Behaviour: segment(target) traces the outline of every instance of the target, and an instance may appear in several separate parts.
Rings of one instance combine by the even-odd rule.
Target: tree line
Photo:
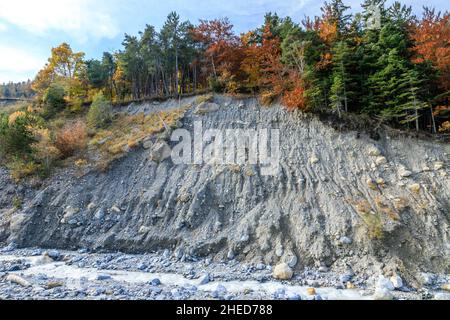
[[[280,17],[274,13],[266,14],[264,23],[257,29],[238,35],[233,30],[233,26],[228,19],[202,20],[196,25],[180,19],[177,13],[171,12],[160,31],[149,25],[136,36],[126,34],[121,49],[115,52],[105,52],[101,59],[85,59],[83,52],[74,52],[66,42],[53,50],[48,63],[38,74],[32,85],[42,103],[52,93],[58,92],[64,96],[63,102],[73,110],[82,110],[82,105],[100,91],[113,102],[158,97],[172,97],[201,90],[213,90],[217,92],[259,94],[263,103],[270,103],[278,99],[290,110],[299,109],[311,112],[334,112],[340,117],[349,112],[367,114],[371,117],[394,125],[428,131],[433,133],[449,131],[450,61],[450,28],[448,12],[441,13],[425,7],[421,17],[414,16],[410,7],[397,2],[387,7],[384,0],[365,0],[360,13],[350,14],[349,9],[342,0],[332,0],[323,4],[321,15],[297,22],[288,17]]]
[[[32,84],[31,80],[27,80],[29,81],[18,82],[18,83],[11,82],[0,84],[0,98],[24,98],[26,99],[33,98],[35,94],[34,90],[32,88]]]

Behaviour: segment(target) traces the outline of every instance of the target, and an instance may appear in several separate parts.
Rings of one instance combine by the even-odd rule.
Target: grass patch
[[[15,209],[18,210],[22,209],[23,205],[22,200],[20,197],[16,196],[14,198],[13,196],[12,204]]]
[[[381,215],[379,211],[373,211],[370,203],[366,200],[361,200],[355,203],[356,209],[359,215],[368,229],[368,234],[370,238],[375,239],[381,239],[384,233],[383,230],[383,220]]]
[[[196,103],[199,104],[206,102],[212,102],[214,98],[214,95],[212,94],[205,94],[207,95],[203,95],[196,98]]]
[[[90,149],[97,149],[100,153],[100,158],[97,164],[98,169],[102,171],[107,170],[110,162],[121,157],[129,151],[138,147],[145,138],[161,132],[166,128],[172,128],[176,126],[176,122],[183,116],[186,108],[183,108],[146,115],[142,113],[137,115],[131,115],[121,114],[116,117],[107,128],[98,130],[89,142]]]

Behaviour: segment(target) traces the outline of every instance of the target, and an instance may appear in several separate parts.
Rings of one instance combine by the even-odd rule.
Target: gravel
[[[70,251],[58,251],[59,260],[42,265],[34,264],[40,257],[32,254],[40,249],[21,249],[3,252],[0,257],[0,275],[0,299],[15,300],[27,299],[108,300],[159,300],[214,299],[225,300],[242,299],[249,300],[268,299],[291,300],[319,300],[352,298],[357,299],[371,298],[374,293],[376,299],[444,299],[449,298],[447,293],[429,288],[425,291],[417,291],[411,288],[409,292],[386,290],[387,279],[379,277],[378,288],[363,284],[354,290],[336,289],[343,278],[348,279],[347,275],[332,271],[326,273],[310,268],[297,272],[293,280],[280,282],[273,279],[270,270],[250,264],[242,264],[231,261],[225,263],[196,258],[196,261],[182,262],[166,252],[154,252],[143,255],[133,255],[121,253],[82,253]],[[437,283],[448,282],[448,276],[434,275]],[[152,272],[142,271],[137,267],[142,264],[148,265]],[[316,294],[310,297],[305,289],[315,287]],[[74,268],[66,273],[61,273],[62,268]],[[25,287],[16,282],[30,283],[30,287]],[[8,280],[8,275],[15,280],[14,282]],[[166,268],[163,262],[171,262]],[[52,251],[41,250],[48,254]],[[352,280],[356,284],[355,276]],[[384,287],[380,288],[380,282]]]

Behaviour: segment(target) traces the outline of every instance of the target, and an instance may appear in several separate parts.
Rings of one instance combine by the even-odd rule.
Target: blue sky
[[[298,22],[306,15],[320,15],[321,0],[224,0],[218,1],[204,0],[62,0],[0,0],[0,83],[10,81],[20,81],[32,78],[45,63],[52,48],[64,41],[68,42],[74,50],[85,52],[88,58],[99,58],[103,51],[112,51],[120,49],[124,33],[135,34],[147,24],[161,27],[168,13],[174,10],[178,12],[183,19],[195,23],[200,19],[209,19],[223,17],[228,17],[234,23],[236,32],[242,32],[256,27],[262,24],[264,13],[271,11],[283,16],[289,15]],[[423,5],[433,6],[442,11],[448,10],[450,6],[447,0],[404,0],[400,2],[412,5],[416,13],[420,13]],[[346,0],[345,4],[351,5],[353,12],[359,11],[362,0]]]

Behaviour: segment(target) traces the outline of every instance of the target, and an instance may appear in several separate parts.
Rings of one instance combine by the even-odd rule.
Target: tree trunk
[[[176,67],[175,65],[176,71],[176,77],[175,82],[176,90],[176,94],[179,95],[179,74],[178,57],[178,47],[179,46],[175,45],[175,61]]]
[[[213,73],[216,80],[217,80],[217,74],[215,65],[213,56],[211,56],[211,61],[213,69]]]
[[[435,118],[434,116],[433,109],[432,105],[430,104],[431,117],[432,121],[432,133],[435,134],[437,133]]]

